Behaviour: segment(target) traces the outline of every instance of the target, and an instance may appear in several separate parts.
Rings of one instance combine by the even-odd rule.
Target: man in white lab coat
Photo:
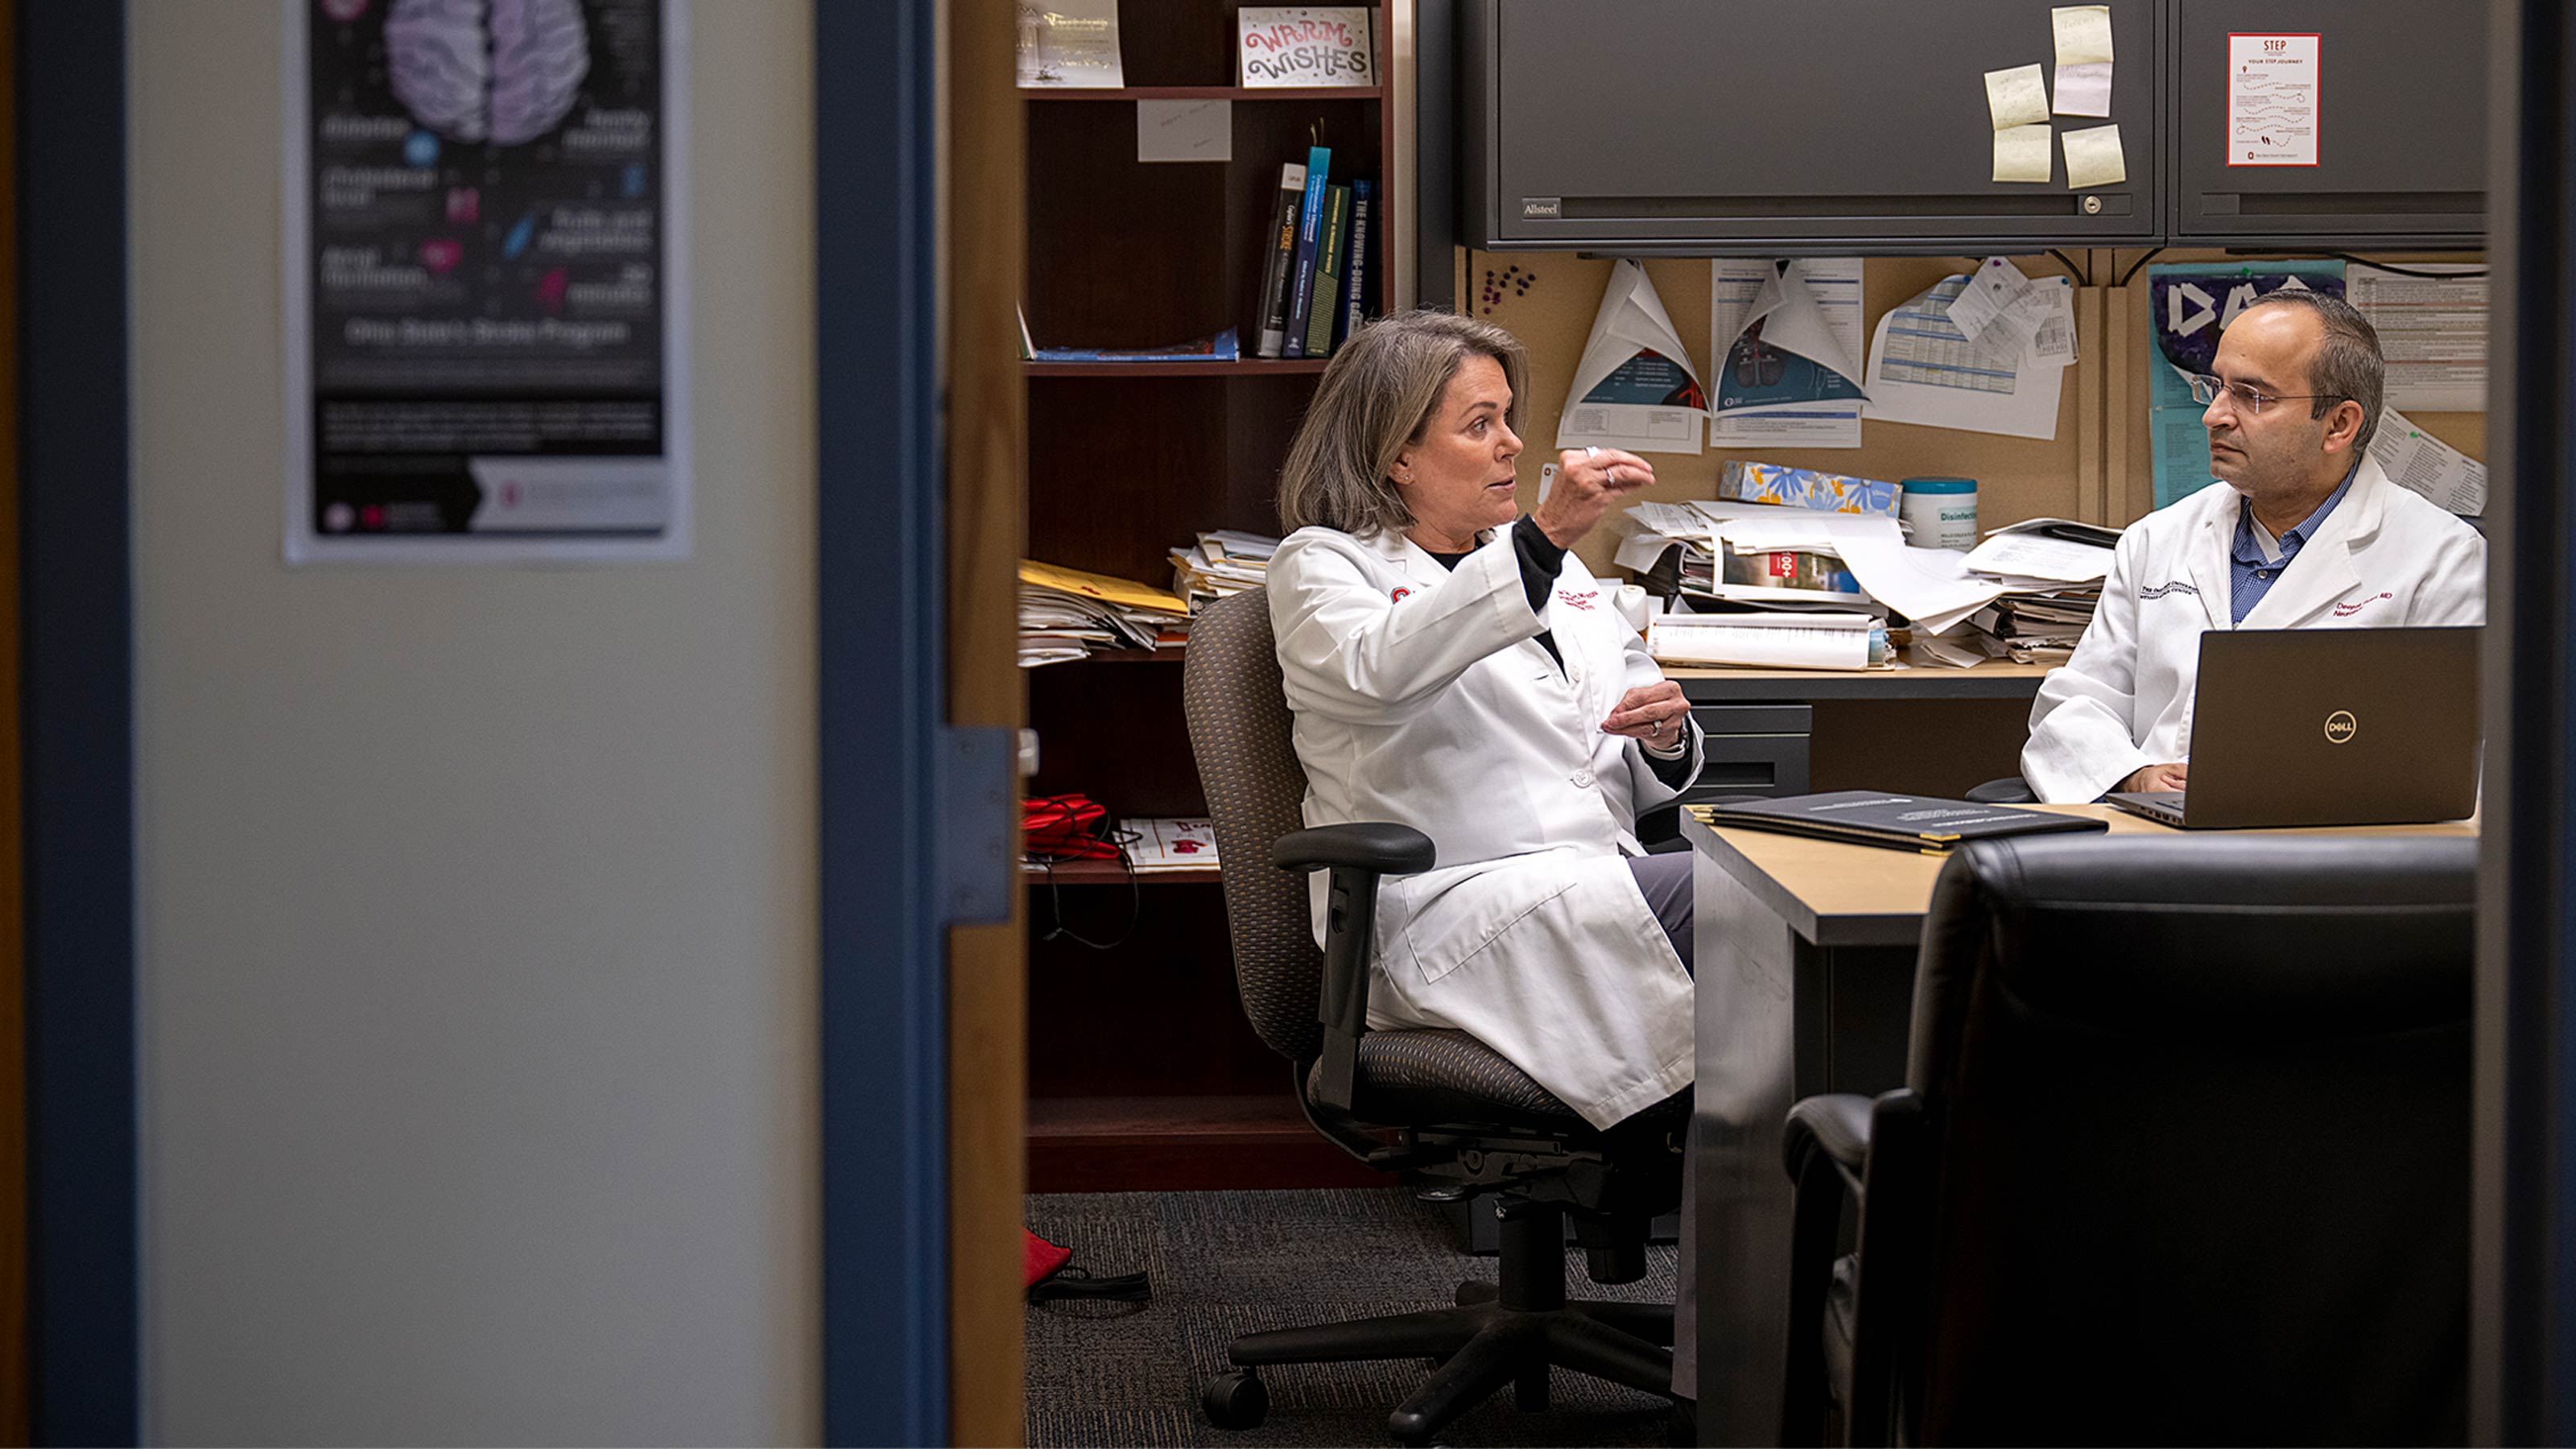
[[[2484,541],[2464,522],[2390,479],[2366,451],[2381,413],[2384,363],[2374,328],[2347,302],[2302,289],[2267,294],[2242,311],[2222,335],[2210,375],[2195,379],[2216,483],[2131,525],[2117,548],[2097,612],[2067,664],[2049,673],[2037,696],[2022,762],[2024,777],[2042,802],[2091,801],[2110,791],[2186,788],[2200,636],[2209,629],[2359,628],[2483,623]],[[2476,708],[2469,701],[2428,701],[2428,708]]]

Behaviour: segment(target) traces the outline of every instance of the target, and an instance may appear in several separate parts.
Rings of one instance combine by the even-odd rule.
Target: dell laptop
[[[2169,825],[2188,828],[2309,827],[2437,822],[2466,818],[2476,808],[2480,748],[2477,627],[2411,628],[2211,631],[2203,634],[2185,791],[2110,793],[2108,803]]]

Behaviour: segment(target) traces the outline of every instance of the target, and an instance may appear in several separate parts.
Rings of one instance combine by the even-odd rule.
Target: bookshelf
[[[1027,121],[1025,320],[1039,346],[1151,347],[1235,328],[1247,355],[1259,339],[1263,265],[1280,169],[1317,143],[1331,148],[1334,181],[1364,176],[1379,182],[1367,253],[1383,300],[1392,278],[1387,173],[1395,129],[1383,88],[1248,89],[1234,85],[1237,0],[1119,0],[1125,88],[1021,90]],[[1139,877],[1132,896],[1121,871],[1091,865],[1029,875],[1029,1190],[1038,1191],[1315,1186],[1379,1180],[1308,1129],[1288,1088],[1290,1067],[1255,1037],[1238,1003],[1218,872]],[[1245,358],[1239,362],[1023,363],[1028,409],[1028,555],[1065,566],[1147,581],[1169,580],[1168,548],[1216,527],[1275,533],[1275,473],[1325,361]],[[1206,814],[1180,706],[1180,668],[1181,651],[1123,651],[1027,671],[1029,724],[1039,733],[1041,768],[1028,793],[1086,792],[1120,818]],[[1136,100],[1230,101],[1230,161],[1137,162]],[[1118,936],[1133,902],[1136,925],[1108,951],[1046,937],[1059,902],[1072,929],[1097,940]],[[1384,8],[1374,14],[1379,69],[1391,60]]]

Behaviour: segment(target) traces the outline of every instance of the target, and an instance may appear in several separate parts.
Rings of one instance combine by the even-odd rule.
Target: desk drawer
[[[1683,797],[1686,803],[1729,795],[1796,795],[1809,791],[1811,707],[1799,704],[1727,705],[1696,705],[1692,714],[1705,735],[1704,766],[1695,784]]]

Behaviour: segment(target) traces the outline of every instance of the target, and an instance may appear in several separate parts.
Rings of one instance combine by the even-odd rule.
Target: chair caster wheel
[[[1235,1370],[1211,1380],[1202,1392],[1202,1406],[1208,1420],[1215,1427],[1227,1430],[1248,1430],[1258,1427],[1266,1416],[1268,1406],[1266,1389],[1255,1373],[1248,1370]]]

